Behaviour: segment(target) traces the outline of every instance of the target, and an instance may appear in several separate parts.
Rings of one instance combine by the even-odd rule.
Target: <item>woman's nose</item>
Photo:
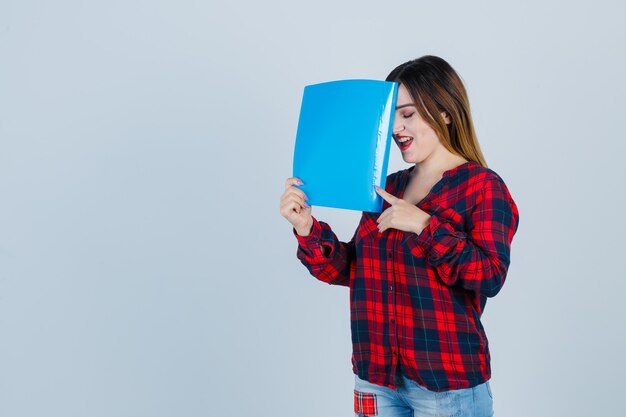
[[[394,124],[392,132],[393,134],[397,134],[403,131],[405,127],[404,126],[402,123],[394,121]]]

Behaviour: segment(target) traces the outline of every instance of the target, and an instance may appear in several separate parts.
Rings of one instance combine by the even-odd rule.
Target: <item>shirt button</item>
[[[390,321],[391,324],[395,324],[395,319],[392,318]]]
[[[392,252],[388,252],[388,257],[391,258],[392,256]]]
[[[393,291],[393,285],[390,285],[389,288],[390,291]]]

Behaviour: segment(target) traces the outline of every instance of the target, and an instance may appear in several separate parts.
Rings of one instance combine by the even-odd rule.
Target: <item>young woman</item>
[[[393,137],[405,161],[413,166],[387,176],[386,190],[376,189],[384,200],[382,213],[364,212],[352,239],[348,243],[339,241],[329,225],[314,218],[305,194],[294,185],[303,183],[297,178],[288,178],[280,204],[280,212],[291,224],[298,243],[297,256],[313,276],[324,282],[350,287],[351,328],[353,347],[352,363],[355,376],[355,413],[359,416],[493,416],[492,396],[488,381],[491,375],[488,342],[480,320],[488,297],[496,296],[504,283],[510,261],[510,246],[519,221],[518,210],[503,180],[487,167],[475,134],[466,91],[458,75],[446,61],[436,56],[424,56],[398,66],[387,76],[387,81],[397,81],[399,85],[393,129]]]

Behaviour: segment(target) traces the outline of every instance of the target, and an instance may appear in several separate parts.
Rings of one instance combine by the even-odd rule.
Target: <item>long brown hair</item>
[[[436,56],[427,55],[404,63],[395,68],[387,77],[385,81],[393,81],[403,84],[409,92],[420,115],[435,131],[445,148],[454,154],[462,156],[466,159],[487,167],[486,161],[480,148],[472,121],[469,102],[466,90],[459,76],[446,60]],[[451,119],[451,123],[447,124],[440,113],[446,112]]]

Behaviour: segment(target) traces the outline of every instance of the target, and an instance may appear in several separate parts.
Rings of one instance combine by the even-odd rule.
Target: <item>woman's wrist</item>
[[[305,237],[310,235],[312,229],[313,223],[312,218],[311,220],[307,225],[302,228],[297,228],[295,229],[297,234],[301,236]]]
[[[427,214],[424,214],[426,215],[422,217],[421,221],[417,223],[417,227],[412,231],[418,235],[427,227],[430,221],[431,216]]]

